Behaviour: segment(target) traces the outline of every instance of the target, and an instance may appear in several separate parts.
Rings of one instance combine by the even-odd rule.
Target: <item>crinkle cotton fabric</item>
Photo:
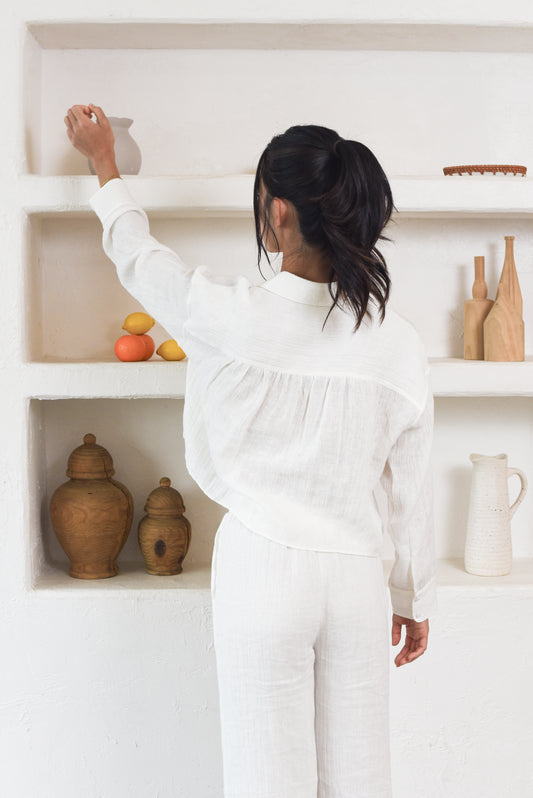
[[[387,597],[380,558],[301,549],[283,545],[248,529],[229,511],[216,532],[211,579],[214,636],[220,704],[220,721],[223,767],[224,798],[389,798],[392,794],[389,712],[389,659],[390,645]]]
[[[437,609],[432,473],[433,405],[428,359],[422,340],[413,324],[387,306],[383,324],[373,303],[358,332],[353,332],[355,320],[349,307],[334,307],[323,327],[332,300],[327,283],[314,282],[282,270],[258,286],[243,275],[224,276],[205,266],[188,267],[174,251],[150,236],[148,218],[122,179],[111,179],[89,201],[103,224],[103,249],[115,264],[120,282],[185,350],[188,360],[183,425],[187,469],[205,494],[237,516],[247,528],[276,542],[301,549],[378,557],[385,528],[394,542],[395,560],[388,580],[393,612],[422,621]]]

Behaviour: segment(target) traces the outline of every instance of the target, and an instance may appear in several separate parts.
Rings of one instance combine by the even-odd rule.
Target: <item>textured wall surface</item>
[[[147,175],[250,172],[268,138],[294,119],[293,97],[301,96],[300,112],[368,143],[391,174],[438,175],[443,165],[491,160],[532,165],[530,89],[533,53],[346,53],[281,52],[270,61],[265,51],[246,55],[225,52],[220,58],[221,77],[212,101],[205,97],[217,62],[214,54],[149,52],[43,50],[26,38],[27,22],[169,19],[325,20],[329,19],[437,21],[443,8],[418,0],[374,3],[345,0],[264,4],[254,0],[156,2],[95,0],[89,5],[58,0],[5,0],[0,28],[0,64],[3,76],[3,123],[0,129],[0,228],[4,260],[0,270],[2,403],[0,461],[1,555],[0,560],[0,792],[13,798],[222,798],[222,770],[208,569],[213,537],[223,509],[203,497],[183,469],[179,399],[139,400],[134,414],[126,399],[35,400],[29,407],[26,361],[101,359],[114,334],[109,321],[113,307],[119,322],[131,308],[107,270],[95,219],[35,219],[25,226],[19,201],[27,173],[45,177],[84,173],[84,160],[69,149],[62,118],[70,104],[91,101],[135,118]],[[531,591],[517,583],[501,590],[442,582],[427,653],[412,664],[396,670],[391,646],[391,727],[395,798],[526,798],[533,795],[531,663],[533,643],[528,633],[533,604]],[[184,565],[193,575],[183,589],[119,589],[95,584],[83,590],[45,578],[48,565],[66,562],[54,539],[46,512],[51,490],[64,479],[67,456],[100,414],[119,479],[134,486],[139,520],[142,501],[176,457],[176,470],[196,536]],[[516,235],[516,262],[523,293],[527,353],[531,351],[533,244],[530,219],[422,219],[400,220],[384,250],[390,262],[396,308],[417,323],[432,357],[461,357],[462,304],[472,285],[474,255],[485,254],[489,297],[494,297],[503,260],[503,235]],[[438,399],[435,406],[435,499],[439,557],[462,557],[472,451],[509,453],[509,463],[533,475],[533,399]],[[220,270],[256,273],[253,233],[246,220],[214,221],[158,219],[154,232],[194,263],[212,263],[221,247]],[[533,25],[530,2],[448,1],[445,21]],[[515,556],[533,557],[529,496],[513,521]],[[141,568],[133,526],[126,558]],[[319,74],[299,96],[298,83],[316,68]],[[327,85],[338,70],[344,75],[335,95]],[[238,104],[238,94],[248,91],[249,102]],[[96,326],[90,340],[79,330]]]

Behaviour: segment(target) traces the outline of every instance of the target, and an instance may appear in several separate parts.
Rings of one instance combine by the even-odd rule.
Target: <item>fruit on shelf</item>
[[[133,312],[126,317],[122,329],[126,330],[129,333],[135,335],[141,335],[146,333],[155,325],[155,320],[149,315],[143,312]]]
[[[155,348],[155,343],[152,337],[148,335],[144,334],[145,335],[137,336],[144,340],[146,351],[143,360],[147,360],[153,355]]]
[[[127,362],[134,362],[148,360],[154,352],[155,344],[151,336],[143,334],[128,334],[120,337],[116,342],[114,349],[116,355],[119,360]]]
[[[157,354],[164,359],[170,361],[178,361],[185,358],[186,354],[182,348],[178,344],[176,340],[170,339],[161,344],[156,351]]]

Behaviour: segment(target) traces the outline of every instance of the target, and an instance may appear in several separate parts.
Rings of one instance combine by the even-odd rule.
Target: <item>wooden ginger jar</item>
[[[105,448],[97,444],[94,434],[86,434],[82,445],[73,450],[69,458],[66,474],[71,479],[55,490],[50,503],[50,514],[55,533],[71,564],[69,574],[73,577],[87,579],[97,579],[115,576],[119,571],[116,560],[127,539],[131,527],[133,515],[133,501],[130,493],[124,485],[111,478],[115,472],[111,456]]]
[[[170,575],[182,573],[182,564],[189,548],[191,537],[191,524],[184,516],[185,507],[182,497],[178,491],[171,487],[171,480],[163,476],[160,481],[160,486],[152,491],[149,495],[144,509],[147,514],[141,519],[138,529],[138,540],[146,565],[146,571],[151,574],[158,575]]]

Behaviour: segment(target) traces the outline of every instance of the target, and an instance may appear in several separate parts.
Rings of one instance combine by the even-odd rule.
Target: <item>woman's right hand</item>
[[[87,105],[75,105],[69,108],[64,120],[67,128],[67,134],[73,146],[85,156],[90,159],[97,174],[117,171],[116,166],[114,146],[115,141],[113,131],[108,119],[101,108],[92,104]],[[93,113],[96,118],[96,123],[91,118]]]
[[[395,646],[400,642],[402,625],[406,625],[406,634],[404,646],[396,657],[394,661],[397,667],[412,661],[420,656],[427,648],[427,644],[429,632],[429,618],[422,621],[416,621],[413,619],[404,617],[394,613],[392,617],[392,645]]]

